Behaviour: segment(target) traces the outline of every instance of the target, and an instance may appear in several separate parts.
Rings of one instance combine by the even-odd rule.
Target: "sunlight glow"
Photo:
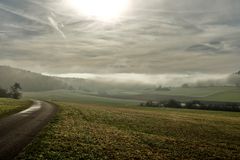
[[[110,21],[114,20],[118,18],[125,12],[128,7],[129,3],[129,0],[69,0],[70,4],[77,12],[81,14],[85,14],[87,16],[96,18],[97,20],[106,21]]]

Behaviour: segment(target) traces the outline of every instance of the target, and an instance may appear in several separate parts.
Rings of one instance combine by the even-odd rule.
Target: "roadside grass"
[[[0,98],[0,118],[1,118],[8,115],[13,114],[20,111],[25,109],[29,107],[32,103],[31,101],[25,100],[18,100],[12,99]]]
[[[179,109],[150,108],[122,106],[122,104],[110,106],[102,104],[56,102],[60,110],[55,118],[38,136],[17,158],[18,159],[115,159],[174,159],[240,159],[240,114],[231,112],[222,112],[195,110]]]

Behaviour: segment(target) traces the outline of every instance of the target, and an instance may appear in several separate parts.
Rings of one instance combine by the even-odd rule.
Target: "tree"
[[[153,106],[153,102],[150,100],[146,102],[146,106],[148,107],[152,107]]]
[[[233,73],[230,77],[229,75],[228,81],[229,83],[234,85],[238,87],[240,87],[240,75],[238,72],[234,74]]]
[[[10,87],[10,94],[11,98],[18,99],[20,99],[22,94],[21,94],[20,90],[21,92],[21,88],[22,89],[20,84],[19,83],[15,83],[14,85]]]
[[[189,88],[189,84],[186,83],[182,85],[182,88]]]
[[[181,106],[180,102],[176,101],[178,100],[171,99],[167,102],[166,106],[168,107],[175,108],[181,108]]]

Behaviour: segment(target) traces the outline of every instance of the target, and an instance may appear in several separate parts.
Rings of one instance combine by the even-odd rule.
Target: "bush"
[[[177,101],[177,100],[172,99],[170,100],[166,103],[166,107],[177,108],[181,108],[181,102]]]
[[[229,111],[240,112],[240,103],[232,103],[210,102],[199,101],[195,100],[191,101],[184,103],[186,102],[182,102],[172,99],[166,102],[159,102],[147,101],[146,103],[142,103],[140,104],[141,106],[152,107],[161,107],[178,108],[195,109],[209,110],[224,111]]]

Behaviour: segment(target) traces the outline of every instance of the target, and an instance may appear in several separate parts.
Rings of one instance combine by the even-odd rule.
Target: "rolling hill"
[[[61,90],[61,89],[74,90],[80,90],[84,92],[104,95],[109,94],[113,92],[127,91],[132,90],[142,90],[147,87],[146,86],[137,84],[120,84],[112,82],[111,83],[94,80],[85,79],[77,78],[62,78],[44,75],[37,73],[32,72],[7,66],[0,66],[0,87],[6,89],[14,83],[16,82],[20,83],[23,89],[23,91],[27,91],[31,92],[40,91]]]
[[[10,67],[6,66],[0,66],[0,85],[1,87],[6,89],[10,87],[9,86],[16,82],[20,83],[23,89],[23,91],[42,91],[60,89],[65,89],[69,87],[69,85],[62,81],[54,77],[45,76],[41,74],[35,73],[28,71],[20,69]]]

